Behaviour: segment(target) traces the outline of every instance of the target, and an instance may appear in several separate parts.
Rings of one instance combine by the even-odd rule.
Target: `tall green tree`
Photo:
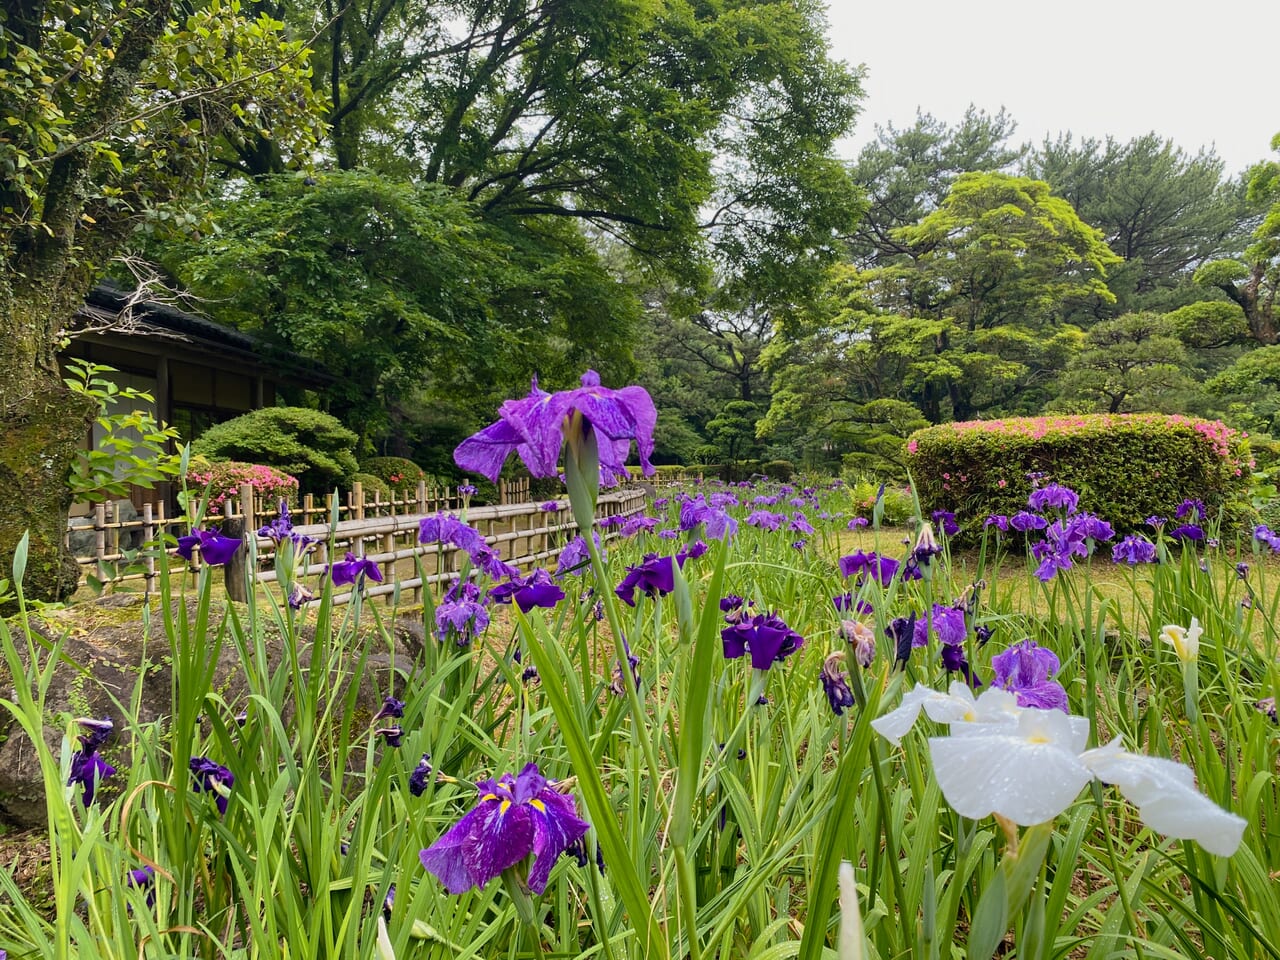
[[[359,171],[339,171],[314,178],[283,176],[261,179],[253,196],[216,202],[208,212],[220,230],[192,242],[161,247],[164,264],[193,291],[218,305],[219,316],[284,348],[320,361],[337,381],[323,396],[324,405],[368,440],[386,429],[391,411],[423,392],[489,406],[495,386],[503,393],[537,373],[552,384],[570,375],[567,369],[624,355],[640,309],[636,295],[615,280],[579,231],[563,221],[521,222],[485,218],[479,208],[448,188],[429,184],[416,186]]]
[[[1253,233],[1252,241],[1239,257],[1219,260],[1206,264],[1197,271],[1195,278],[1198,283],[1221,291],[1243,311],[1251,338],[1262,347],[1280,343],[1280,326],[1276,312],[1277,296],[1280,292],[1280,162],[1268,161],[1256,166],[1249,174],[1247,199],[1260,213],[1260,221]],[[1271,142],[1272,149],[1280,152],[1280,133]]]
[[[1026,157],[1025,168],[1029,176],[1051,183],[1054,193],[1069,202],[1084,221],[1102,231],[1111,249],[1125,261],[1111,272],[1110,287],[1119,299],[1116,310],[1133,309],[1147,302],[1159,306],[1158,293],[1187,282],[1191,269],[1230,250],[1240,231],[1241,206],[1234,187],[1223,178],[1223,163],[1210,149],[1191,155],[1154,132],[1122,143],[1112,138],[1074,140],[1070,133],[1044,143]]]
[[[1059,396],[1066,401],[1081,399],[1108,413],[1166,409],[1171,401],[1176,405],[1175,391],[1188,389],[1190,382],[1184,368],[1187,362],[1187,351],[1177,336],[1172,321],[1158,314],[1147,312],[1125,314],[1113,320],[1099,322],[1089,329],[1083,349],[1069,360],[1058,387]]]
[[[867,197],[867,213],[847,236],[851,260],[862,267],[882,266],[910,252],[896,231],[915,224],[941,206],[955,180],[964,173],[1007,171],[1018,161],[1026,148],[1010,144],[1017,125],[1004,110],[993,115],[970,106],[961,121],[951,126],[927,113],[918,114],[915,124],[902,130],[890,125],[878,129],[876,140],[862,148],[851,168],[851,177]]]
[[[221,132],[237,121],[271,135],[285,161],[305,156],[310,149],[316,99],[310,86],[304,44],[285,40],[279,23],[267,17],[248,19],[230,4],[181,5],[165,0],[76,4],[48,0],[10,0],[0,21],[0,315],[7,321],[0,335],[0,481],[11,494],[0,500],[0,575],[24,531],[31,531],[31,556],[27,568],[28,596],[59,599],[75,588],[79,571],[62,546],[70,497],[66,479],[94,409],[62,384],[55,357],[76,310],[109,259],[122,250],[139,227],[162,226],[180,216],[180,204],[197,193]]]

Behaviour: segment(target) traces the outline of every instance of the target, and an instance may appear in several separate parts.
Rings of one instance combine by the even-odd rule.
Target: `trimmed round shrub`
[[[966,535],[979,533],[987,516],[1023,511],[1036,482],[1064,484],[1080,494],[1080,507],[1110,522],[1120,534],[1139,529],[1150,515],[1169,517],[1184,498],[1202,499],[1211,517],[1224,509],[1233,515],[1246,489],[1251,462],[1246,438],[1218,421],[1154,414],[1082,415],[961,422],[927,428],[910,435],[907,461],[924,511],[952,510]]]
[[[796,473],[794,465],[790,460],[775,460],[764,463],[761,468],[761,472],[770,479],[780,482],[790,481]]]
[[[391,499],[393,492],[389,485],[377,475],[361,472],[353,475],[351,479],[352,488],[357,483],[361,483],[366,499],[379,493],[384,501]]]
[[[213,426],[192,444],[192,452],[214,460],[237,460],[274,466],[297,478],[301,492],[323,494],[335,488],[348,489],[351,477],[359,470],[354,452],[358,437],[331,415],[312,409],[293,407],[270,407],[254,411]]]
[[[435,485],[432,478],[419,466],[407,458],[390,456],[368,458],[360,464],[361,472],[373,475],[381,479],[388,489],[399,494],[416,491],[419,481],[425,481],[428,487]]]
[[[187,486],[191,492],[199,495],[208,488],[209,498],[206,510],[211,513],[220,513],[225,500],[238,496],[240,484],[251,483],[259,500],[273,504],[284,498],[292,505],[297,505],[299,484],[296,478],[270,466],[236,461],[222,461],[212,462],[200,457],[193,457],[187,472]]]

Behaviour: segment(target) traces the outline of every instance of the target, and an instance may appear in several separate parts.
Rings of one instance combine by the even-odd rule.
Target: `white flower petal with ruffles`
[[[990,688],[976,698],[965,684],[956,681],[945,694],[918,684],[896,709],[871,722],[874,729],[896,746],[924,712],[934,721],[949,724],[950,736],[928,739],[935,778],[945,799],[959,814],[976,820],[994,813],[1026,827],[1053,819],[1065,811],[1093,778],[1117,786],[1123,796],[1138,807],[1139,818],[1153,830],[1175,838],[1195,840],[1211,853],[1229,857],[1238,848],[1247,822],[1196,791],[1193,771],[1184,764],[1125,751],[1119,738],[1105,746],[1086,751],[1090,721],[1058,711],[1018,707],[1012,693]]]

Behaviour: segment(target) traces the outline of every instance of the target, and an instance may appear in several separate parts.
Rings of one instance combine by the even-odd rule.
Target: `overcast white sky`
[[[1280,62],[1275,54],[1280,36],[1280,0],[1164,0],[1070,0],[1053,3],[1033,0],[827,0],[833,56],[868,68],[862,112],[853,139],[841,144],[841,153],[850,156],[873,137],[875,124],[912,125],[918,107],[940,119],[955,123],[970,103],[994,113],[1003,105],[1019,125],[1014,140],[1038,142],[1061,131],[1101,138],[1108,134],[1125,141],[1153,130],[1191,153],[1211,144],[1232,174],[1261,159],[1275,159],[1268,143],[1280,129]]]

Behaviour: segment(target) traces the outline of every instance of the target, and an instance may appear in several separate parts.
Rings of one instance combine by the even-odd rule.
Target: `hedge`
[[[366,498],[372,497],[376,494],[381,496],[384,501],[392,499],[393,492],[390,486],[380,477],[371,473],[360,472],[352,475],[351,482],[353,488],[355,483],[360,483],[364,494]]]
[[[1188,497],[1203,500],[1212,518],[1221,510],[1236,511],[1244,497],[1252,464],[1246,437],[1218,421],[1154,414],[1082,415],[962,422],[937,426],[914,432],[907,443],[908,463],[924,511],[954,511],[965,535],[978,533],[989,514],[1011,515],[1025,508],[1034,485],[1055,482],[1070,487],[1080,494],[1080,507],[1108,520],[1121,535],[1141,528],[1148,516],[1170,517],[1178,504]]]
[[[407,458],[391,456],[381,456],[367,459],[360,464],[361,472],[378,477],[389,489],[398,493],[415,492],[420,481],[425,481],[429,487],[436,485],[431,477],[415,463]]]

